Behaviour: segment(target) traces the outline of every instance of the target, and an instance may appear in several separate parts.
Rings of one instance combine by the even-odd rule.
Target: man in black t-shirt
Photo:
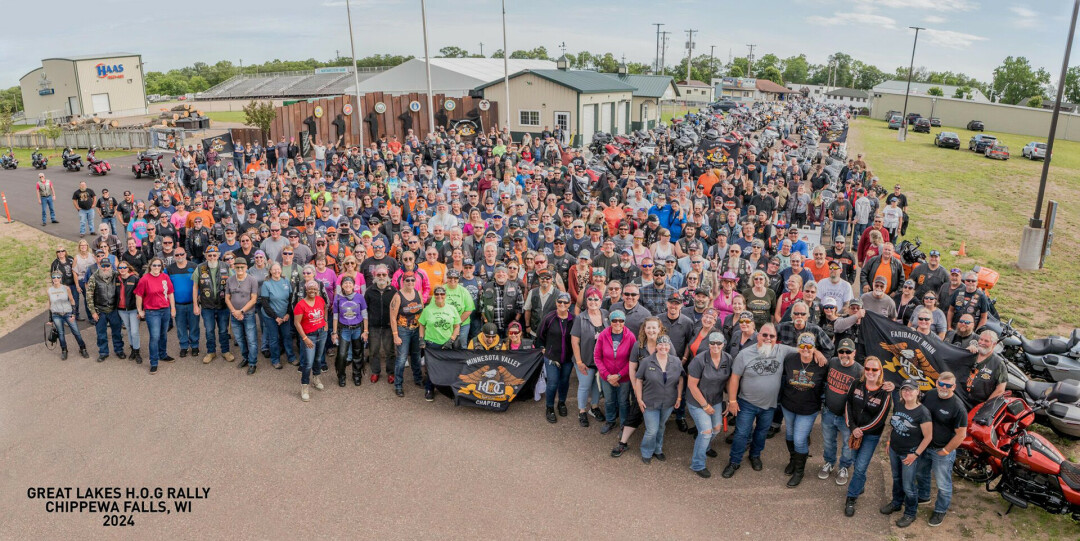
[[[94,214],[94,208],[96,200],[96,194],[93,190],[88,188],[86,182],[79,182],[79,189],[74,192],[72,199],[74,208],[78,212],[80,220],[80,237],[84,237],[87,233],[91,234],[95,231]]]
[[[115,217],[118,205],[117,199],[111,197],[107,188],[103,188],[101,192],[101,197],[96,201],[95,206],[100,213],[101,222],[109,225],[110,229],[112,235],[117,235],[118,225]]]
[[[968,345],[968,350],[977,354],[976,361],[964,383],[967,392],[965,403],[970,410],[990,399],[1004,394],[1008,376],[1004,361],[994,350],[998,340],[996,332],[988,329],[979,334],[977,343]]]
[[[948,322],[950,328],[954,328],[962,314],[969,314],[973,316],[976,329],[983,327],[986,323],[990,305],[985,292],[978,288],[978,277],[976,273],[969,271],[963,274],[963,287],[954,293],[948,304]]]
[[[844,484],[848,479],[854,460],[853,454],[848,445],[850,433],[845,420],[845,410],[848,392],[852,385],[863,376],[863,366],[855,360],[855,344],[850,338],[841,339],[836,351],[838,355],[830,360],[825,386],[823,415],[821,424],[824,443],[824,464],[818,474],[819,479],[827,479],[835,471],[837,475],[837,484]],[[837,445],[836,438],[840,435],[841,455],[837,469]]]
[[[952,471],[956,456],[955,452],[966,436],[968,419],[968,411],[961,400],[956,394],[957,377],[951,372],[944,372],[939,375],[936,385],[936,391],[928,393],[923,403],[930,412],[933,431],[933,438],[930,445],[918,460],[916,479],[919,501],[929,502],[930,498],[930,478],[932,470],[938,488],[937,499],[928,525],[936,526],[941,524],[950,505],[952,497]]]

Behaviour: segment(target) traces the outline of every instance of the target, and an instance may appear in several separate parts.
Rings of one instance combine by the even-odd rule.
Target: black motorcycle
[[[39,150],[35,149],[31,156],[32,158],[32,164],[35,169],[43,170],[47,169],[48,160]]]
[[[83,166],[82,158],[81,155],[75,153],[69,148],[65,148],[62,155],[62,163],[64,168],[69,171],[74,172],[80,171]]]
[[[0,157],[0,168],[12,170],[17,169],[18,165],[18,160],[14,157],[13,153],[9,148],[9,152]]]

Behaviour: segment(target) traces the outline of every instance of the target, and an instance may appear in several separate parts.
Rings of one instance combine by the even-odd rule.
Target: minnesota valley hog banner
[[[457,404],[464,404],[496,411],[506,411],[510,403],[541,364],[542,356],[540,350],[495,351],[446,350],[427,349],[425,353],[429,377],[434,385],[451,387]]]
[[[932,337],[926,337],[908,327],[892,321],[883,316],[868,312],[862,321],[860,331],[861,342],[860,347],[865,355],[877,356],[882,361],[885,377],[898,386],[904,380],[910,378],[921,382],[921,391],[934,390],[939,373],[947,371],[953,372],[957,378],[957,393],[966,404],[966,392],[964,385],[968,378],[975,360],[975,354]]]

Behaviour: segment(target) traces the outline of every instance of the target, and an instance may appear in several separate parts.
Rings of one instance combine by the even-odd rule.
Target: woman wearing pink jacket
[[[637,340],[630,330],[625,328],[625,313],[620,310],[613,310],[609,317],[610,327],[606,328],[597,336],[594,351],[594,359],[605,400],[605,423],[601,431],[602,435],[610,432],[616,425],[616,414],[622,422],[626,422],[631,386],[629,372],[630,353]]]

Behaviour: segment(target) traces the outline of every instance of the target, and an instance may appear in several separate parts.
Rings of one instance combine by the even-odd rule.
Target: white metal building
[[[943,93],[943,97],[950,98],[954,98],[958,88],[957,86],[931,83],[913,82],[910,83],[910,95],[930,96],[928,92],[930,88],[939,87]],[[903,95],[907,89],[908,82],[905,80],[888,80],[873,87],[872,91],[875,95],[884,94],[899,94]],[[976,102],[985,103],[991,102],[978,88],[970,87],[970,97],[964,97]]]
[[[468,96],[469,91],[481,85],[500,79],[504,76],[504,59],[478,58],[431,58],[431,70],[432,92],[450,97],[463,97]],[[359,93],[382,92],[393,95],[427,92],[426,73],[426,64],[424,59],[412,59],[360,82]],[[520,59],[507,59],[510,75],[527,69],[555,69],[555,62],[544,60]],[[351,84],[344,94],[352,94],[355,88]]]
[[[108,53],[101,54],[42,59],[42,67],[32,70],[20,79],[20,84],[26,118],[43,119],[46,115],[59,119],[75,115],[104,117],[140,115],[147,112],[143,69],[141,55],[132,53]]]

